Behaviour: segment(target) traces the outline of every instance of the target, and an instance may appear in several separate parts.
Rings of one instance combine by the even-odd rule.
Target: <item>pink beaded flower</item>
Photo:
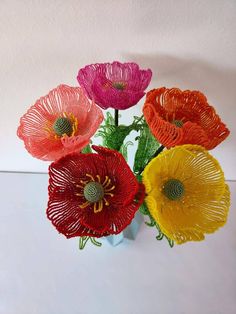
[[[89,98],[94,100],[101,108],[106,109],[110,107],[116,109],[123,110],[135,105],[144,95],[144,91],[150,83],[152,73],[150,69],[142,71],[136,63],[121,63],[116,61],[112,63],[96,64],[92,64],[80,69],[77,78],[79,83],[86,91]]]
[[[61,85],[51,91],[45,96],[36,101],[34,105],[30,107],[26,114],[20,120],[20,125],[18,128],[17,134],[24,142],[26,148],[32,156],[40,159],[49,161],[56,160],[63,156],[75,151],[81,151],[90,141],[90,139],[94,134],[103,120],[103,114],[100,108],[95,105],[93,101],[92,104],[80,87],[70,87],[65,85]]]

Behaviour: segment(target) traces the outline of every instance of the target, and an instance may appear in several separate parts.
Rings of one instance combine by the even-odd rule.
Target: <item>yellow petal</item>
[[[161,228],[162,232],[177,243],[183,243],[187,241],[198,241],[204,239],[204,233],[212,233],[220,227],[224,225],[226,221],[229,207],[230,197],[228,186],[225,184],[224,175],[218,162],[203,148],[197,145],[183,145],[166,151],[157,157],[153,159],[145,169],[143,175],[143,182],[146,187],[147,196],[146,201],[148,207],[151,214]],[[184,183],[185,191],[184,196],[178,200],[170,200],[162,193],[163,185],[169,179],[177,179]]]

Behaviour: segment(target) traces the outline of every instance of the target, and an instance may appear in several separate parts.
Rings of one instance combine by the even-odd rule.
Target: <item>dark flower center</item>
[[[164,183],[163,192],[166,197],[170,200],[174,200],[172,201],[178,200],[183,196],[185,189],[183,184],[180,180],[176,179],[170,179]]]
[[[183,122],[182,120],[173,120],[172,123],[176,126],[180,128],[182,127],[184,123]]]
[[[115,82],[111,85],[118,90],[124,90],[125,88],[125,84],[122,82]]]
[[[65,117],[60,117],[54,122],[53,127],[53,129],[56,134],[61,137],[62,136],[65,134],[69,136],[71,135],[73,131],[73,127],[71,122],[70,119],[69,119]]]
[[[86,200],[92,203],[95,203],[103,199],[104,195],[104,189],[102,185],[98,182],[91,181],[85,185],[83,193]]]

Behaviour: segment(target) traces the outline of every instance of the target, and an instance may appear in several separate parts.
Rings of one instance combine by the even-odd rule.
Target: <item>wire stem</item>
[[[119,110],[115,109],[114,114],[115,122],[115,126],[118,126],[119,124]]]
[[[157,156],[162,152],[165,147],[162,145],[157,149],[157,150],[152,157],[152,159]]]

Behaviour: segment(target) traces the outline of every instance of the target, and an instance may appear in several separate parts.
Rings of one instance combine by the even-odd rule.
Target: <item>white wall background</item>
[[[143,67],[150,67],[153,71],[153,79],[150,88],[162,86],[198,89],[205,93],[231,131],[231,136],[213,152],[220,162],[228,179],[236,180],[235,138],[236,134],[236,64],[235,60],[236,54],[236,0],[138,0],[134,1],[124,0],[0,0],[0,167],[0,171],[47,171],[47,163],[33,158],[25,150],[22,142],[15,136],[20,117],[36,99],[61,83],[77,86],[76,78],[78,69],[89,63],[118,60],[123,61],[136,61]],[[200,243],[190,243],[170,249],[165,241],[159,242],[155,240],[156,231],[143,226],[135,242],[128,241],[114,249],[103,240],[103,247],[99,249],[89,246],[82,252],[78,250],[78,239],[67,240],[58,234],[46,218],[45,211],[47,200],[47,175],[0,173],[0,314],[175,314],[236,314],[236,233],[235,229],[236,183],[230,182],[232,204],[227,225],[215,234],[207,236],[205,241]],[[141,113],[142,100],[138,105],[127,111],[121,122],[130,121],[132,115]]]
[[[178,87],[182,89],[198,89],[205,93],[231,131],[231,137],[212,152],[220,162],[228,179],[236,179],[235,137],[236,133],[235,112],[236,86],[236,65],[235,61],[236,51],[235,31],[236,27],[236,0],[178,0],[165,0],[161,1],[147,0],[132,1],[126,0],[89,0],[85,1],[71,0],[34,0],[0,0],[0,58],[1,62],[0,81],[0,106],[1,110],[0,141],[2,152],[0,156],[0,170],[35,171],[47,171],[47,163],[34,159],[24,150],[23,143],[15,136],[19,118],[36,99],[61,83],[77,85],[76,77],[78,69],[89,63],[118,60],[123,61],[135,61],[144,67],[150,67],[153,71],[153,79],[150,88],[159,86]],[[143,101],[127,112],[127,114],[140,114]],[[123,117],[122,123],[125,123],[130,118]]]

